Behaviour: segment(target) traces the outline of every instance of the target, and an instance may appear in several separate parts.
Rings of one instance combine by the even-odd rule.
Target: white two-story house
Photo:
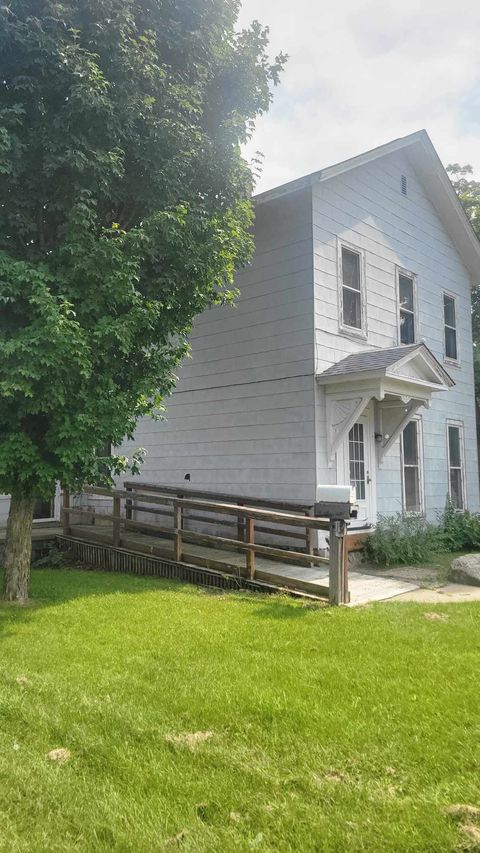
[[[471,288],[480,281],[480,245],[459,203],[447,175],[424,130],[265,193],[256,197],[255,254],[252,264],[238,275],[239,298],[236,307],[214,307],[198,318],[191,337],[192,357],[185,362],[164,423],[143,420],[135,441],[148,451],[142,481],[314,504],[318,485],[351,483],[356,487],[360,525],[374,525],[378,515],[415,511],[434,521],[449,496],[458,507],[479,511],[479,498],[471,324]]]
[[[424,130],[257,196],[256,200],[255,255],[251,265],[238,275],[239,298],[236,307],[215,307],[198,317],[191,337],[192,355],[182,366],[177,389],[169,401],[166,421],[144,420],[139,424],[134,445],[148,451],[140,481],[314,505],[319,485],[351,483],[356,488],[360,526],[374,525],[378,515],[415,511],[434,521],[449,496],[458,507],[479,511],[479,498],[471,324],[471,288],[480,281],[480,245],[460,205],[446,173]],[[133,444],[128,443],[120,450],[128,454]]]

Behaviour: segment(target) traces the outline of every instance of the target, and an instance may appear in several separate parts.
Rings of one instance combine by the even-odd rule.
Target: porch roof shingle
[[[415,350],[420,349],[425,345],[421,343],[410,345],[405,345],[384,349],[368,350],[351,354],[322,372],[322,376],[333,375],[342,375],[349,374],[371,370],[379,370],[386,369],[402,359],[407,355]]]

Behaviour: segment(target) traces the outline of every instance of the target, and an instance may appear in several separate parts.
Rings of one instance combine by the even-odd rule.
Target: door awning
[[[430,407],[433,393],[446,391],[455,384],[451,377],[424,343],[383,349],[364,350],[350,355],[330,367],[316,377],[317,383],[325,388],[327,407],[327,426],[330,459],[333,460],[336,449],[373,398],[377,403],[376,407],[378,452],[380,461],[406,424],[421,406]]]

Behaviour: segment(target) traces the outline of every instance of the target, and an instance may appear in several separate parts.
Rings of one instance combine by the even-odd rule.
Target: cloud
[[[450,0],[358,0],[345,0],[324,5],[316,0],[243,0],[240,24],[246,25],[255,18],[270,26],[272,52],[286,51],[290,58],[270,112],[258,122],[257,132],[246,150],[247,157],[260,149],[266,157],[258,190],[263,190],[316,170],[413,131],[426,128],[444,163],[453,162],[470,163],[480,176],[480,52],[477,47],[480,28],[480,3],[476,0],[462,0],[453,8]]]

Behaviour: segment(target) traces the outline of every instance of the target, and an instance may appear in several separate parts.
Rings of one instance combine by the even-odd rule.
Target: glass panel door
[[[353,530],[374,524],[376,520],[375,467],[375,449],[373,435],[373,414],[372,410],[367,410],[350,429],[337,452],[337,484],[342,485],[350,484],[356,493],[357,517],[349,522],[349,528]]]
[[[356,497],[357,501],[362,501],[366,499],[366,476],[365,453],[365,444],[364,423],[358,422],[351,429],[349,435],[349,459],[350,481],[351,485],[356,491]]]

